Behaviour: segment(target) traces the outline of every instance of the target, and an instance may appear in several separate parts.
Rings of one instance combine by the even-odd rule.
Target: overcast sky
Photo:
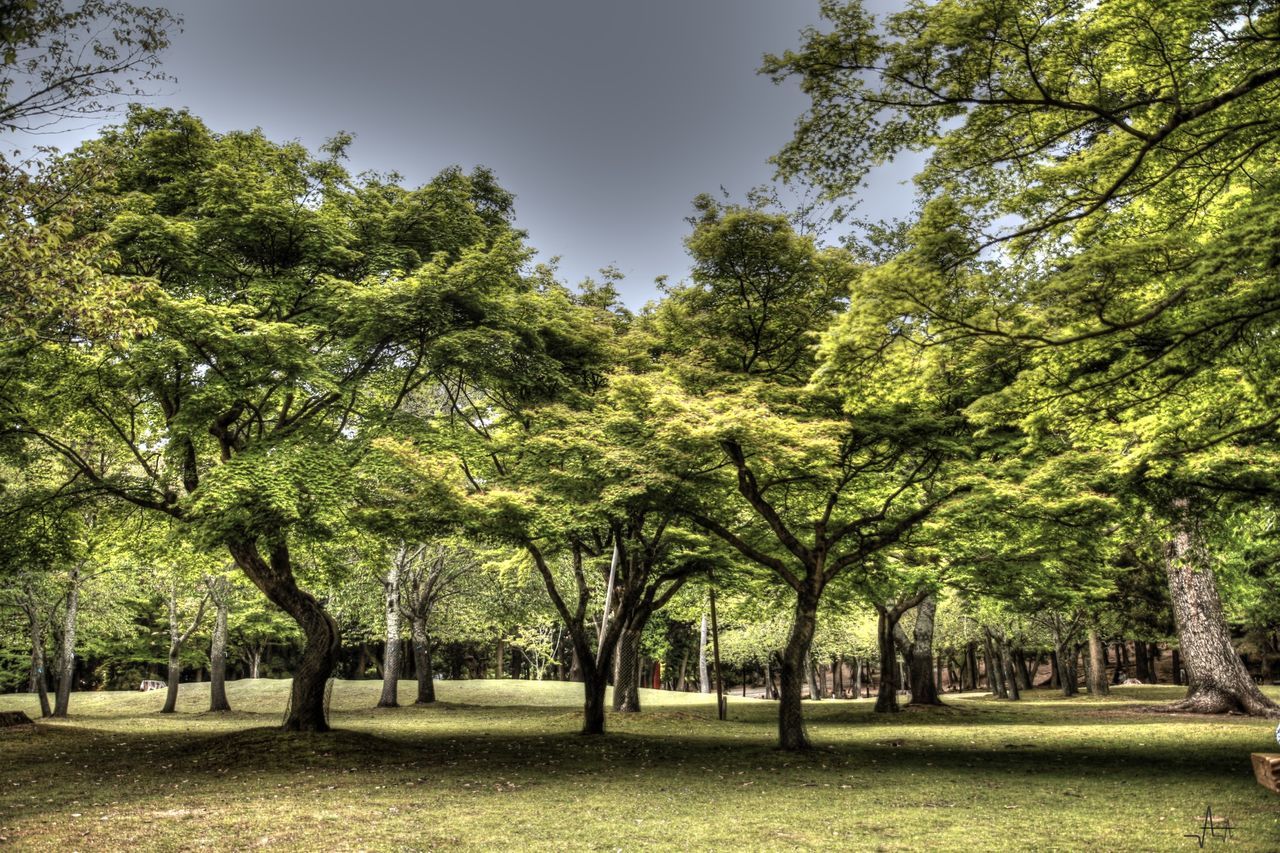
[[[450,164],[489,166],[517,197],[516,216],[543,260],[558,254],[562,278],[573,284],[611,263],[625,273],[625,301],[637,308],[654,295],[654,277],[682,278],[689,267],[682,242],[693,196],[724,187],[736,198],[773,177],[766,159],[782,146],[807,102],[794,85],[777,86],[756,73],[763,54],[798,46],[801,28],[818,23],[817,0],[371,0],[154,0],[184,17],[184,28],[165,57],[165,70],[177,79],[152,102],[189,109],[218,131],[259,126],[273,139],[297,139],[313,148],[340,129],[356,133],[349,155],[352,169],[396,170],[416,185]],[[900,215],[906,208],[905,172],[879,178],[861,210],[864,215]],[[874,9],[896,9],[901,0],[872,0]],[[52,140],[64,148],[91,129]]]

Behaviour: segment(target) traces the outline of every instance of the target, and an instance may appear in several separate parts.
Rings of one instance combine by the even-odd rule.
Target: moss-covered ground
[[[435,706],[375,710],[378,682],[336,682],[332,700],[332,734],[287,736],[276,731],[288,691],[287,681],[261,680],[230,683],[231,714],[206,714],[207,684],[183,685],[177,715],[159,715],[162,693],[89,693],[73,695],[72,719],[0,732],[0,847],[57,850],[304,849],[308,850],[595,849],[1100,850],[1196,850],[1194,838],[1207,803],[1237,827],[1230,841],[1206,841],[1206,848],[1280,851],[1280,798],[1253,782],[1249,752],[1276,751],[1273,723],[1256,719],[1153,714],[1143,707],[1180,696],[1180,689],[1160,686],[1119,688],[1111,699],[1064,699],[1042,690],[1015,704],[977,694],[947,698],[949,707],[875,716],[868,700],[806,703],[815,750],[799,756],[774,749],[775,704],[757,699],[730,699],[728,723],[715,720],[714,700],[693,694],[642,692],[643,714],[610,716],[604,738],[579,737],[580,685],[500,681],[440,682]],[[36,711],[32,696],[5,695],[0,708]]]

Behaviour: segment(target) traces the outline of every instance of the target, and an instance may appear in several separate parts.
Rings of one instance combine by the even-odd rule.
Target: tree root
[[[1141,710],[1157,713],[1228,714],[1250,716],[1271,719],[1280,719],[1280,708],[1265,697],[1261,697],[1262,701],[1252,696],[1237,694],[1223,690],[1209,689],[1195,692],[1183,699],[1169,704],[1145,707]]]

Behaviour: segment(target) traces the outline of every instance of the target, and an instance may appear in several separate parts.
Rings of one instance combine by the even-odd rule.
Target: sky
[[[814,0],[367,0],[151,0],[184,17],[183,30],[164,57],[164,70],[176,80],[161,85],[150,104],[188,108],[216,131],[260,127],[273,140],[299,140],[313,149],[340,129],[356,134],[348,153],[352,170],[396,171],[415,186],[451,164],[489,166],[515,195],[517,220],[544,261],[558,255],[561,279],[573,284],[611,264],[623,272],[622,297],[633,308],[656,296],[655,277],[681,281],[689,267],[682,243],[695,194],[725,190],[735,199],[774,178],[768,158],[784,145],[807,102],[794,82],[779,86],[756,73],[764,54],[799,46],[802,28],[820,23]],[[906,213],[909,206],[908,168],[900,165],[877,175],[859,213],[875,218]],[[45,140],[66,149],[95,129],[81,126]],[[901,6],[901,0],[873,0],[867,5],[881,11]]]

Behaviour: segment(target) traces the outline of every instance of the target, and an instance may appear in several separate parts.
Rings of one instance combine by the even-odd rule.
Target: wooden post
[[[710,594],[711,625],[713,645],[713,653],[718,709],[718,719],[724,721],[727,717],[726,703],[723,692],[723,685],[718,640],[718,629],[715,591],[712,587]]]

